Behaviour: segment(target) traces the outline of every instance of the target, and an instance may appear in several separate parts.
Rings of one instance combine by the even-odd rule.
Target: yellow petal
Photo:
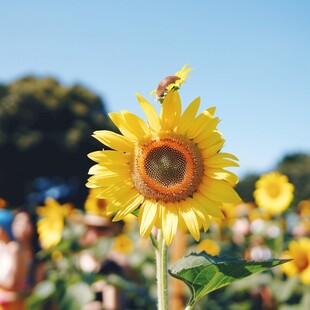
[[[177,126],[177,132],[181,134],[185,135],[189,129],[192,125],[194,121],[200,105],[200,97],[199,97],[194,100],[191,103],[186,109],[183,113],[181,117]]]
[[[104,174],[94,175],[87,179],[90,184],[87,183],[87,186],[91,188],[96,187],[106,187],[114,183],[117,183],[125,179],[114,173],[106,173]],[[90,185],[93,184],[93,186]]]
[[[170,245],[176,233],[178,225],[178,211],[176,207],[173,203],[166,203],[166,204],[162,206],[162,229],[165,241],[167,245]]]
[[[167,131],[173,131],[180,119],[181,115],[181,108],[182,110],[180,97],[177,91],[172,91],[167,94],[162,104],[161,117],[161,124],[162,130]]]
[[[116,133],[110,131],[104,130],[100,130],[102,131],[95,131],[93,135],[95,138],[105,145],[111,148],[112,149],[122,152],[131,152],[133,147],[131,142],[125,137]]]
[[[212,115],[206,110],[201,113],[201,114],[197,116],[193,123],[192,123],[188,132],[187,135],[188,138],[193,139],[198,136],[201,132],[207,129],[212,119]]]
[[[128,164],[122,164],[105,166],[99,164],[92,166],[89,170],[89,174],[92,175],[106,174],[110,175],[114,173],[115,174],[121,175],[124,176],[129,176],[130,172],[130,169]]]
[[[231,172],[224,169],[223,169],[207,168],[209,169],[205,169],[205,175],[211,178],[214,178],[220,180],[224,180],[228,181],[231,185],[236,185],[238,182],[239,181],[238,176]]]
[[[233,167],[239,167],[239,164],[234,161],[230,160],[231,159],[235,160],[239,160],[234,155],[227,153],[219,153],[209,158],[204,160],[205,166],[210,168],[214,168]],[[228,159],[226,158],[230,158],[230,159]]]
[[[198,201],[191,198],[188,198],[188,201],[194,211],[200,219],[201,224],[203,227],[205,232],[207,231],[210,225],[210,219],[209,214],[206,208],[203,207]]]
[[[180,213],[184,220],[189,231],[196,241],[198,241],[200,238],[200,229],[198,221],[195,213],[191,205],[190,206],[187,200],[183,202],[182,201],[182,206],[179,210]]]
[[[211,107],[207,109],[208,113],[210,113],[210,114],[213,118],[213,116],[216,110],[216,109],[215,105],[214,107]]]
[[[123,182],[119,182],[121,183],[115,183],[104,189],[97,195],[96,194],[96,198],[100,199],[104,199],[111,198],[115,197],[115,195],[122,197],[122,196],[126,197],[128,196],[128,192],[133,188],[133,184],[130,185],[130,184]]]
[[[219,122],[219,118],[217,116],[216,118],[212,118],[208,123],[204,124],[204,125],[203,129],[202,127],[200,133],[195,137],[194,141],[197,143],[201,142],[207,139],[207,140],[214,139],[221,137],[221,132],[217,131],[215,131],[217,126]],[[213,137],[214,133],[216,137]]]
[[[196,201],[206,210],[209,215],[214,217],[221,218],[225,218],[220,208],[220,204],[213,201],[206,197],[203,193],[199,192],[196,192],[195,194],[194,192],[193,199]]]
[[[225,142],[225,141],[223,138],[216,143],[211,146],[207,147],[206,149],[202,150],[202,155],[204,159],[207,158],[214,156],[217,153],[221,150]]]
[[[136,136],[131,132],[126,125],[125,121],[121,113],[113,112],[111,112],[108,114],[113,123],[117,126],[121,133],[127,138],[136,140]]]
[[[154,107],[145,99],[139,94],[136,94],[138,100],[147,118],[150,128],[156,132],[158,132],[160,129],[160,120],[156,111]]]
[[[95,151],[91,153],[90,152],[87,156],[94,161],[98,162],[111,163],[117,164],[122,163],[128,163],[130,159],[130,157],[126,154],[121,152],[110,150],[107,150],[103,151]]]
[[[231,186],[227,181],[217,180],[206,177],[204,177],[202,182],[199,187],[199,190],[207,197],[212,200],[221,202],[222,203],[229,203],[236,204],[241,202],[241,199],[237,193]]]
[[[135,190],[131,190],[132,194],[133,193],[135,194],[130,195],[130,197],[125,203],[123,199],[122,202],[119,201],[119,207],[120,207],[118,212],[113,219],[113,221],[118,221],[122,219],[126,216],[130,214],[136,209],[138,208],[143,201],[144,199],[145,198],[141,195]]]
[[[141,206],[141,207],[139,211],[138,219],[140,224],[140,232],[141,236],[148,237],[154,225],[157,218],[157,202],[154,200],[146,200]]]
[[[140,138],[144,137],[144,136],[149,134],[149,129],[145,122],[142,119],[136,115],[128,111],[121,111],[126,125],[129,131],[130,131],[136,136],[134,137]]]
[[[220,141],[224,141],[223,137],[222,139],[222,134],[218,131],[214,130],[214,131],[205,136],[204,140],[200,141],[198,141],[198,138],[195,138],[195,142],[197,143],[199,148],[202,149],[206,149],[214,145],[215,144],[219,143]]]

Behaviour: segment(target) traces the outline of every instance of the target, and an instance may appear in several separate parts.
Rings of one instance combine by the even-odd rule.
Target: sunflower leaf
[[[215,290],[230,284],[236,281],[249,276],[255,273],[262,271],[289,261],[285,259],[272,259],[265,261],[249,261],[236,258],[221,258],[217,256],[213,256],[209,255],[204,252],[199,253],[192,253],[182,258],[169,269],[170,275],[185,282],[191,291],[192,295],[188,305],[190,309],[196,302],[209,293]]]

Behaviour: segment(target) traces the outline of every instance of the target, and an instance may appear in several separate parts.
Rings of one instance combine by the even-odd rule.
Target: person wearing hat
[[[22,279],[22,261],[20,256],[19,245],[14,239],[12,230],[13,214],[8,210],[4,209],[0,209],[0,310],[22,310],[26,309],[24,301],[22,297],[23,292],[20,283],[20,279]]]

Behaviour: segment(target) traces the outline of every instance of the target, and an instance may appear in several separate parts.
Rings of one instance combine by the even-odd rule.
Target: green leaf
[[[169,271],[172,276],[185,282],[191,290],[192,296],[188,304],[190,310],[196,302],[209,293],[219,288],[223,287],[243,278],[247,277],[255,273],[262,271],[289,261],[290,260],[277,259],[273,259],[266,261],[262,261],[258,262],[254,261],[248,261],[236,258],[221,258],[217,256],[213,256],[209,255],[204,252],[199,253],[192,253],[178,261]]]

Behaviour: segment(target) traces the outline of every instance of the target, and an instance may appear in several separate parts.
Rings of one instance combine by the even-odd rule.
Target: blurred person
[[[20,209],[15,212],[15,214],[12,225],[12,229],[15,240],[19,243],[20,251],[22,256],[26,271],[25,284],[24,282],[25,293],[30,293],[35,284],[44,279],[43,273],[44,275],[43,265],[37,260],[36,254],[40,248],[38,239],[38,235],[36,229],[36,222],[34,216],[26,210]]]
[[[0,281],[0,310],[22,310],[26,309],[24,291],[25,293],[25,287],[26,271],[23,257],[18,242],[15,241],[12,229],[13,217],[12,212],[4,209],[0,209]]]

